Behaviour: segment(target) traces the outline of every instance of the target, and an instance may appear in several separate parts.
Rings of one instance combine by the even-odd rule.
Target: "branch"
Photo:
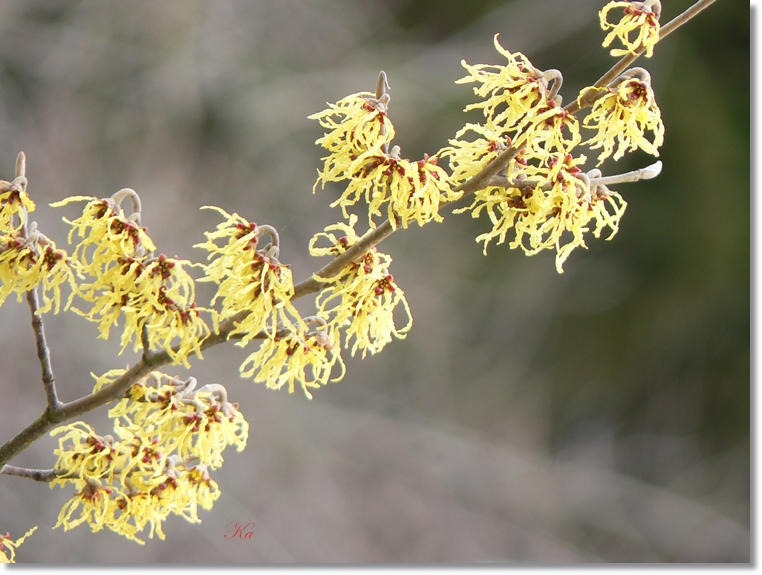
[[[395,231],[388,219],[381,224],[368,232],[354,244],[328,264],[313,274],[323,278],[331,278],[339,275],[343,269]],[[326,282],[321,282],[311,277],[300,282],[294,286],[294,293],[291,299],[296,299],[319,291],[328,285]]]
[[[0,471],[0,473],[7,475],[28,478],[38,481],[48,483],[57,477],[57,473],[55,469],[44,470],[23,468],[7,465],[5,465]]]
[[[32,325],[36,340],[37,354],[42,370],[42,381],[44,386],[48,407],[55,410],[62,406],[58,398],[55,384],[55,380],[50,357],[50,351],[46,341],[43,322],[42,315],[37,313],[39,309],[39,301],[37,289],[36,287],[26,293],[26,297],[32,316]]]
[[[592,105],[600,93],[596,88],[603,88],[607,86],[626,70],[646,49],[644,48],[634,54],[628,54],[622,58],[588,90],[577,99],[565,107],[566,111],[573,114],[580,110]],[[692,6],[660,28],[659,41],[663,40],[665,37],[687,22],[717,0],[699,0]]]
[[[366,233],[359,241],[314,274],[323,278],[335,278],[348,265],[359,258],[370,249],[392,234],[395,230],[387,218],[382,224]],[[481,171],[459,186],[454,191],[462,191],[463,195],[459,199],[488,186],[493,177],[509,163],[523,148],[522,146],[517,148],[509,147],[484,167]],[[310,277],[296,284],[292,300],[320,291],[329,284]]]
[[[146,376],[159,367],[172,363],[172,358],[166,350],[145,355],[141,360],[118,379],[96,392],[67,403],[59,403],[57,407],[48,407],[42,415],[29,426],[0,448],[0,468],[5,472],[4,464],[23,451],[37,439],[60,424],[119,398],[137,381]],[[219,332],[211,335],[199,346],[204,350],[229,340],[241,338],[240,334],[229,336],[235,325],[249,312],[243,312],[221,323]],[[256,338],[262,339],[268,336],[262,331]]]
[[[42,317],[38,312],[40,308],[37,286],[25,294],[32,316],[32,325],[35,336],[38,358],[40,362],[42,373],[42,377],[48,408],[54,410],[59,408],[61,404],[57,396],[55,382],[50,355],[50,351],[47,345]],[[17,157],[15,167],[16,178],[25,178],[26,161],[23,150]],[[21,232],[24,238],[29,238],[29,230],[28,221],[24,220]]]
[[[0,448],[0,465],[3,465],[41,436],[61,423],[115,400],[124,394],[131,385],[157,368],[173,362],[167,351],[155,352],[145,353],[137,364],[115,381],[96,392],[56,407],[48,407],[37,420]],[[318,276],[328,278],[335,277],[349,264],[395,231],[387,219],[382,224],[366,233],[360,240],[331,262],[316,272]],[[455,191],[463,191],[465,196],[488,185],[491,179],[518,154],[521,148],[509,147],[487,165],[477,174],[458,187]],[[222,323],[218,332],[209,336],[200,346],[203,351],[231,339],[230,333],[238,322],[246,316],[249,312],[242,312]],[[295,285],[293,300],[321,290],[326,284],[311,277]],[[262,338],[267,337],[263,332],[255,337]]]
[[[610,176],[590,177],[590,183],[598,185],[608,185],[633,182],[655,178],[661,172],[662,166],[662,161],[657,161],[652,165],[629,172]]]

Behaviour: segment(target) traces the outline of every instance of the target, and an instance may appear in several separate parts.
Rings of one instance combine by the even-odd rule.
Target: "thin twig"
[[[48,407],[55,410],[59,408],[61,404],[58,398],[57,393],[50,355],[50,351],[46,340],[42,315],[37,313],[39,309],[39,301],[37,287],[36,287],[26,293],[26,297],[32,316],[32,325],[35,336],[37,351],[37,355],[41,366],[43,383]]]
[[[139,362],[119,378],[96,392],[67,403],[59,404],[57,408],[48,407],[43,414],[29,426],[0,448],[0,467],[16,455],[24,450],[37,439],[61,423],[74,418],[119,398],[137,381],[146,376],[159,367],[172,363],[172,358],[167,351],[154,352],[148,357],[144,356]],[[208,337],[199,347],[204,350],[229,340],[241,338],[241,334],[229,335],[236,325],[249,312],[242,312],[220,324],[219,332]],[[255,339],[262,339],[268,336],[263,332],[256,335]]]
[[[32,315],[32,327],[35,335],[37,354],[41,366],[43,387],[45,391],[48,408],[54,410],[59,408],[61,404],[58,398],[50,354],[50,350],[47,344],[42,316],[38,311],[40,309],[38,291],[37,286],[26,293],[26,299]],[[26,166],[25,155],[23,151],[18,154],[15,167],[16,178],[24,178]],[[25,239],[29,237],[30,227],[26,218],[20,231]],[[32,231],[36,224],[32,224]]]
[[[653,164],[636,170],[624,173],[607,176],[597,176],[591,175],[595,172],[588,172],[589,185],[610,185],[622,183],[628,183],[655,178],[661,172],[662,166],[662,162],[658,161]],[[544,190],[549,190],[553,186],[549,183],[542,184],[538,181],[529,179],[510,179],[503,175],[496,175],[491,178],[487,187],[493,187],[512,188],[522,190],[529,188],[535,188],[539,186]],[[597,169],[597,173],[601,172]]]
[[[566,111],[572,114],[582,109],[592,105],[597,98],[601,93],[595,88],[602,88],[607,86],[621,74],[641,55],[646,51],[643,47],[638,53],[626,55],[622,58],[589,89],[576,100],[568,104],[565,108]],[[717,0],[700,0],[682,13],[660,28],[659,41],[663,40],[665,37],[687,22]]]
[[[28,478],[32,479],[36,481],[48,483],[57,477],[57,473],[55,469],[44,470],[36,469],[29,469],[6,465],[0,469],[0,473],[7,475]]]
[[[625,173],[608,176],[594,177],[590,178],[590,185],[609,185],[621,183],[628,183],[655,178],[661,172],[662,166],[662,162],[659,161],[649,166]]]

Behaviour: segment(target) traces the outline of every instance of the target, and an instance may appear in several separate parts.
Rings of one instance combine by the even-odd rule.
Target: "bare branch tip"
[[[662,170],[663,164],[661,160],[660,160],[651,165],[641,169],[641,173],[640,175],[641,179],[651,179],[656,177],[660,174]]]
[[[17,157],[15,167],[15,173],[16,177],[25,177],[25,166],[26,162],[25,157],[25,153],[22,151],[20,151]]]

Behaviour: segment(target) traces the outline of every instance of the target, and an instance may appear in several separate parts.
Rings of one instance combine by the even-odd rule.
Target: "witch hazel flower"
[[[350,167],[348,173],[350,178],[343,193],[331,206],[340,206],[345,218],[349,217],[348,209],[362,200],[367,205],[369,226],[375,227],[374,216],[384,216],[388,218],[393,228],[401,227],[407,228],[411,222],[416,222],[421,226],[431,221],[443,221],[439,211],[440,206],[460,197],[462,193],[451,191],[448,174],[439,166],[437,157],[426,154],[422,160],[412,161],[401,157],[399,146],[394,146],[388,153],[380,150],[366,153],[359,157]]]
[[[221,301],[221,311],[214,314],[215,330],[219,329],[220,320],[235,319],[235,325],[228,335],[240,338],[239,345],[244,346],[263,332],[272,339],[279,328],[298,329],[301,320],[298,312],[291,303],[294,287],[291,271],[288,265],[280,262],[279,236],[274,227],[250,222],[237,214],[229,214],[220,208],[204,206],[220,213],[225,219],[214,232],[205,232],[207,242],[193,246],[206,250],[210,262],[204,266],[207,275],[201,281],[210,281],[219,284],[211,304]],[[267,245],[259,246],[260,239],[266,235],[272,239]]]
[[[613,154],[614,161],[622,158],[626,152],[640,149],[655,156],[659,155],[658,149],[664,142],[664,126],[651,84],[650,74],[644,68],[632,68],[621,75],[605,88],[597,89],[599,93],[590,112],[583,121],[583,126],[598,132],[585,143],[592,149],[603,148],[598,158],[598,165]],[[647,130],[653,134],[652,141],[646,137]],[[580,94],[586,94],[592,88],[585,88]]]
[[[300,332],[285,330],[274,338],[264,340],[259,349],[248,357],[241,366],[241,376],[245,378],[251,377],[255,382],[264,383],[268,389],[279,389],[286,387],[291,394],[297,386],[301,387],[308,399],[313,399],[309,388],[318,388],[332,381],[338,381],[344,376],[345,366],[340,354],[336,351],[326,328],[327,322],[322,318],[315,316],[302,318],[306,326],[314,325],[318,328]],[[334,375],[337,365],[339,369],[338,375]]]
[[[661,14],[661,2],[657,0],[646,0],[644,1],[612,1],[605,5],[599,13],[600,24],[603,30],[610,30],[603,42],[603,48],[608,47],[616,38],[624,45],[623,49],[617,48],[610,51],[611,56],[618,57],[630,54],[637,54],[644,50],[646,57],[652,57],[654,47],[658,41],[660,29],[659,18]],[[616,23],[609,22],[608,17],[610,11],[617,8],[624,8],[624,13],[622,19]]]
[[[126,440],[136,437],[152,437],[151,444],[143,450],[166,453],[175,453],[183,460],[194,458],[213,469],[220,467],[223,461],[222,451],[232,444],[240,452],[246,447],[249,425],[238,410],[238,404],[229,402],[226,388],[219,384],[207,384],[197,388],[198,383],[194,376],[184,380],[158,372],[153,373],[133,384],[123,399],[109,411],[109,416],[120,422],[115,430],[116,434]]]
[[[87,201],[80,217],[73,220],[62,219],[71,226],[68,239],[71,244],[76,233],[80,239],[72,256],[73,261],[77,264],[80,272],[96,278],[102,276],[105,268],[111,265],[120,257],[138,257],[154,251],[156,247],[148,236],[145,228],[140,226],[141,204],[138,194],[132,189],[124,188],[110,197],[101,199],[90,196],[73,196],[51,204],[51,207],[61,207],[74,202]],[[133,212],[128,216],[122,208],[122,202],[128,198],[132,201]]]
[[[478,83],[473,89],[475,94],[480,97],[481,101],[468,105],[464,110],[482,109],[486,119],[505,133],[514,129],[528,115],[532,116],[537,108],[546,105],[548,101],[554,100],[560,88],[560,73],[556,70],[541,71],[534,67],[527,57],[520,53],[511,53],[500,45],[497,33],[494,38],[494,44],[497,51],[506,58],[507,63],[503,65],[488,65],[484,64],[470,65],[463,60],[462,65],[469,73],[466,77],[459,79],[455,83]]]
[[[345,333],[345,347],[349,348],[352,341],[352,356],[359,348],[364,358],[367,352],[373,354],[379,351],[395,337],[403,339],[412,326],[412,317],[403,291],[397,286],[388,270],[392,257],[379,251],[374,247],[351,264],[337,277],[330,278],[312,277],[328,285],[318,296],[316,300],[319,316],[328,318],[327,327],[333,342],[341,343],[341,332]],[[315,256],[330,255],[339,256],[360,239],[353,228],[358,218],[353,215],[348,224],[340,223],[327,227],[324,232],[315,235],[310,242],[310,253]],[[408,320],[406,324],[398,328],[394,319],[394,310],[401,303]],[[331,246],[318,248],[317,243],[322,239],[328,240]],[[333,231],[343,234],[338,237]]]
[[[0,180],[0,236],[7,234],[12,234],[28,223],[28,214],[34,211],[36,207],[27,192],[28,181],[25,175],[25,168],[26,164],[24,152],[20,152],[17,157],[16,164],[16,177],[11,181]]]
[[[154,255],[155,246],[141,225],[141,203],[138,194],[126,187],[108,198],[100,199],[87,196],[74,196],[51,205],[56,207],[77,201],[87,201],[81,216],[73,221],[63,219],[72,226],[69,236],[70,243],[76,233],[80,239],[71,258],[74,268],[83,279],[76,294],[91,306],[85,310],[73,310],[98,325],[100,338],[107,339],[113,326],[123,317],[124,325],[121,338],[121,353],[131,345],[135,352],[142,346],[145,350],[164,349],[174,362],[189,366],[188,357],[193,354],[201,356],[201,344],[209,333],[209,329],[199,313],[204,310],[195,304],[195,282],[185,268],[195,265],[188,261],[169,257],[164,254]],[[127,216],[121,205],[128,197],[131,201],[133,212]]]
[[[26,539],[28,537],[35,532],[38,526],[35,526],[25,533],[25,534],[14,541],[11,537],[10,533],[6,533],[6,535],[0,535],[0,564],[6,564],[15,563],[15,556],[16,550]]]
[[[77,288],[75,276],[70,264],[70,259],[65,250],[58,249],[53,241],[37,230],[37,223],[32,221],[27,230],[26,226],[12,231],[11,235],[0,235],[0,306],[14,292],[20,302],[24,294],[41,285],[43,304],[35,313],[42,314],[54,309],[55,314],[60,311],[62,299],[61,286],[67,282],[72,291],[64,307],[65,310],[69,308]]]

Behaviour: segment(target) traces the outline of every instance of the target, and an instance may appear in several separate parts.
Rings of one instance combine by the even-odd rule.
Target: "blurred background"
[[[745,562],[750,560],[750,209],[749,115],[750,19],[745,3],[722,0],[660,44],[653,59],[638,62],[649,69],[666,127],[662,174],[655,180],[615,187],[630,203],[616,238],[575,251],[559,276],[551,252],[532,256],[494,244],[486,258],[474,239],[489,223],[462,215],[393,235],[381,247],[395,258],[391,272],[407,295],[415,321],[410,336],[363,360],[347,357],[348,374],[308,399],[267,389],[237,376],[247,352],[231,345],[212,348],[192,368],[200,382],[223,382],[251,425],[248,449],[225,454],[225,467],[213,474],[223,495],[197,526],[173,516],[165,525],[166,541],[150,540],[142,547],[110,532],[51,530],[70,491],[0,475],[0,531],[18,537],[35,524],[41,527],[18,551],[19,562],[179,563],[334,562]],[[350,93],[373,90],[380,69],[390,76],[391,114],[403,155],[415,159],[440,149],[465,121],[479,121],[461,110],[474,99],[470,86],[453,84],[464,74],[459,62],[501,63],[491,41],[496,32],[506,49],[524,52],[537,67],[561,69],[567,103],[612,66],[596,16],[604,0],[367,0],[149,1],[4,0],[0,5],[0,178],[12,179],[16,153],[24,149],[36,218],[42,230],[65,247],[67,228],[60,217],[75,217],[78,205],[53,210],[46,204],[76,194],[105,197],[126,186],[136,189],[144,202],[143,221],[161,252],[198,261],[203,256],[191,247],[219,222],[216,214],[197,208],[210,203],[280,230],[283,257],[299,281],[325,263],[307,255],[308,238],[341,217],[328,206],[340,188],[312,191],[321,152],[314,144],[322,129],[305,117]],[[0,443],[8,440],[43,412],[45,402],[26,305],[9,300],[0,312]],[[91,375],[137,361],[131,352],[117,357],[118,341],[97,341],[97,327],[72,313],[45,318],[60,396],[68,402],[92,390]],[[56,443],[46,436],[11,462],[17,466],[51,468]],[[648,166],[654,158],[638,153],[602,166],[607,174]],[[251,540],[225,540],[230,522],[257,524]],[[662,23],[691,5],[690,0],[665,1]],[[84,418],[104,434],[111,430],[102,408]],[[208,285],[198,299],[208,303]]]

